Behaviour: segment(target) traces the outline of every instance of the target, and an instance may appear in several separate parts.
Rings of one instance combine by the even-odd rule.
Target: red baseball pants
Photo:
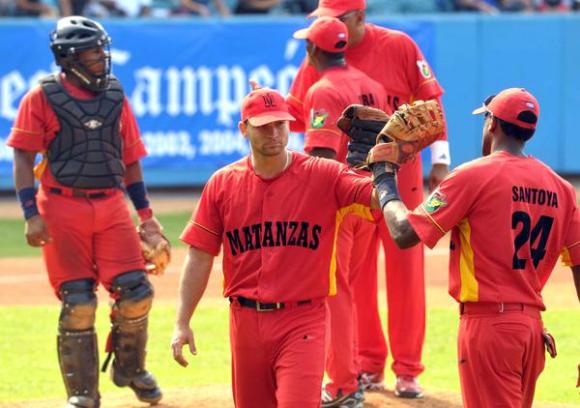
[[[311,408],[320,408],[321,388],[324,370],[324,348],[326,324],[326,304],[322,301],[266,312],[259,312],[254,309],[240,306],[235,300],[230,307],[230,338],[232,358],[232,389],[236,408],[294,408],[298,407]]]
[[[388,322],[388,335],[393,359],[392,368],[397,376],[407,375],[416,376],[423,372],[424,368],[421,362],[425,333],[425,294],[424,271],[424,249],[422,243],[403,251],[399,249],[391,238],[384,222],[379,222],[379,233],[385,250]],[[369,268],[355,278],[353,290],[354,300],[357,306],[359,362],[361,372],[380,373],[384,371],[388,351],[378,311],[377,298],[377,281],[376,268]],[[416,161],[402,165],[398,175],[398,185],[401,197],[409,209],[413,209],[423,202],[423,181],[420,156]]]
[[[358,389],[358,377],[360,370],[358,362],[357,333],[357,316],[359,312],[353,294],[353,281],[361,274],[367,274],[373,270],[376,281],[376,274],[378,250],[378,234],[376,224],[351,214],[346,216],[341,224],[337,241],[337,295],[328,299],[330,319],[326,365],[326,370],[330,381],[325,387],[332,395],[336,395],[339,389],[345,394],[349,394]]]
[[[526,408],[532,406],[536,381],[544,367],[545,355],[542,333],[543,326],[538,309],[519,311],[511,311],[493,314],[463,314],[461,317],[458,336],[458,363],[464,406],[468,408],[494,407],[509,408]]]
[[[64,196],[48,192],[41,188],[37,199],[40,213],[43,217],[51,237],[51,242],[42,247],[42,251],[50,282],[56,293],[63,282],[80,279],[91,278],[109,288],[112,281],[117,275],[130,271],[145,269],[144,261],[141,254],[140,243],[127,205],[121,190],[107,197],[93,199]]]

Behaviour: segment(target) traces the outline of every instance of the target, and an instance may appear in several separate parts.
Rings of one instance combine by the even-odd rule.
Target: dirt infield
[[[41,305],[58,304],[47,281],[46,274],[40,257],[32,258],[0,258],[0,306],[21,305]],[[230,388],[226,385],[212,385],[185,389],[166,389],[164,398],[159,408],[225,408],[233,407]],[[455,303],[447,294],[446,287],[447,283],[448,241],[444,239],[434,250],[426,250],[426,279],[428,307],[455,307]],[[395,398],[391,390],[379,393],[368,393],[365,407],[390,408],[416,407],[449,408],[461,407],[460,395],[454,394],[429,392],[424,399],[415,401]],[[577,302],[570,273],[566,268],[558,266],[544,292],[546,302],[551,308],[576,306]],[[156,301],[174,302],[177,290],[180,268],[187,250],[175,247],[173,260],[165,276],[151,278],[156,290]],[[198,193],[192,191],[191,194],[170,196],[164,198],[154,197],[153,201],[157,212],[170,212],[191,210]],[[131,394],[116,392],[103,395],[102,408],[145,407],[149,405],[137,403]],[[13,402],[6,404],[0,403],[0,408],[42,408],[63,407],[63,399],[29,401]],[[221,260],[217,259],[205,296],[212,297],[221,297]],[[0,202],[0,217],[20,217],[20,210],[13,201],[4,200]],[[383,262],[382,258],[379,263],[381,269],[379,275],[379,288],[385,288]],[[565,405],[541,403],[533,406],[541,408],[565,407]],[[109,296],[101,288],[98,293],[102,301]],[[384,302],[384,292],[380,294]]]
[[[223,385],[212,385],[185,389],[173,389],[165,390],[164,399],[155,407],[162,408],[233,408],[230,387]],[[429,393],[421,400],[407,400],[396,398],[391,390],[380,392],[369,392],[365,394],[365,408],[462,408],[461,399],[458,394],[442,393]],[[102,399],[101,408],[146,408],[150,405],[137,402],[132,396],[118,393],[105,394]],[[49,400],[42,400],[19,402],[12,402],[8,404],[0,404],[0,408],[61,408],[63,404],[63,399],[53,399]],[[540,403],[534,404],[534,408],[568,408],[573,406],[558,404]]]

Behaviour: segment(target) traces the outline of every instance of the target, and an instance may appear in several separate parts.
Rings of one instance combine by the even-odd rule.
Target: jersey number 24
[[[534,267],[537,268],[541,260],[545,257],[546,251],[546,246],[553,223],[553,217],[545,216],[541,216],[536,224],[532,227],[531,219],[528,213],[521,211],[517,211],[512,214],[512,229],[517,230],[519,225],[522,225],[520,232],[516,236],[514,241],[513,268],[515,270],[525,269],[527,259],[518,257],[518,253],[524,246],[529,245],[530,252]]]

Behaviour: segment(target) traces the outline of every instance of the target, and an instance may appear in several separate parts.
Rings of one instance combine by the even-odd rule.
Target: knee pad
[[[59,292],[62,303],[61,311],[59,319],[59,329],[61,332],[72,331],[82,331],[91,329],[94,327],[97,304],[97,299],[95,293],[95,281],[92,279],[83,279],[65,282],[59,287]]]
[[[118,276],[113,281],[111,287],[111,292],[114,296],[116,300],[114,307],[115,314],[124,319],[134,319],[146,316],[151,308],[154,293],[153,288],[144,271],[131,271]]]

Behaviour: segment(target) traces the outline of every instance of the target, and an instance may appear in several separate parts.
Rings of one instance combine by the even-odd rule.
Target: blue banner
[[[309,24],[305,19],[265,19],[138,21],[105,21],[104,25],[113,39],[112,51],[113,71],[123,85],[138,121],[149,155],[143,162],[147,184],[151,186],[187,186],[203,184],[214,171],[248,153],[248,145],[238,131],[240,102],[249,89],[248,80],[253,78],[263,85],[275,88],[286,94],[305,54],[303,41],[291,39],[292,32]],[[12,188],[12,151],[5,144],[21,98],[41,77],[56,69],[48,44],[48,36],[55,22],[32,20],[22,22],[10,21],[0,22],[0,99],[0,189]],[[377,23],[407,32],[416,40],[429,60],[433,52],[433,27],[429,22],[381,22]],[[301,135],[292,135],[290,144],[292,148],[302,149]]]

